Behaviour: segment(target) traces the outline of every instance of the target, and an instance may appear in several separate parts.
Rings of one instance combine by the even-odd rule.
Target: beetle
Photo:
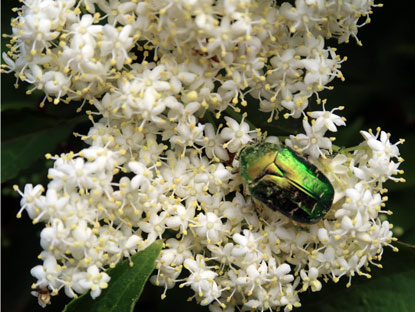
[[[328,179],[319,169],[290,148],[280,144],[261,142],[243,147],[238,154],[240,173],[253,198],[257,208],[264,205],[274,211],[277,211],[296,222],[304,224],[310,224],[317,223],[327,214],[331,207],[334,195],[334,188]]]

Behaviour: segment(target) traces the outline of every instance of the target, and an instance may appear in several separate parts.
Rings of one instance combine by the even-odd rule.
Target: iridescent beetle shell
[[[240,171],[241,175],[248,187],[253,198],[272,210],[277,211],[297,222],[305,224],[310,224],[318,222],[327,214],[331,207],[334,195],[334,189],[327,177],[312,164],[306,160],[289,148],[280,144],[267,143],[266,142],[245,146],[239,153]]]

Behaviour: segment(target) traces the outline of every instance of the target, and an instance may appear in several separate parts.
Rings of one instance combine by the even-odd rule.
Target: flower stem
[[[355,146],[347,148],[341,150],[341,148],[335,145],[336,149],[333,148],[333,150],[340,150],[339,153],[345,154],[350,152],[352,151],[361,150],[365,150],[369,147],[366,145],[357,145],[359,146]]]

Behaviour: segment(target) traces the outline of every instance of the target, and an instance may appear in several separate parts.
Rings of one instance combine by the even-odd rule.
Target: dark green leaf
[[[19,172],[28,167],[43,156],[47,152],[55,152],[57,146],[68,138],[73,129],[85,116],[68,119],[60,119],[44,116],[31,111],[25,115],[22,111],[10,111],[9,113],[2,116],[3,122],[1,161],[2,167],[2,172],[1,181],[5,182],[17,176]]]
[[[415,303],[415,249],[401,244],[396,244],[400,250],[397,254],[387,250],[382,261],[383,269],[374,269],[372,273],[372,278],[358,277],[353,278],[351,288],[346,288],[344,281],[336,284],[323,285],[322,292],[303,294],[301,298],[302,308],[297,310],[299,312],[337,312],[341,311],[368,312],[388,312],[392,311],[407,312],[413,311]]]
[[[155,267],[155,261],[160,252],[162,245],[162,241],[156,241],[146,249],[132,256],[131,260],[134,264],[133,268],[129,266],[129,260],[125,260],[119,263],[114,269],[108,270],[108,274],[112,277],[108,287],[100,296],[94,300],[90,297],[89,293],[83,295],[77,299],[72,301],[65,307],[64,312],[128,312],[133,311],[135,303],[139,298],[146,282]]]
[[[36,107],[32,101],[22,100],[20,101],[5,101],[1,106],[1,111],[3,112],[7,110],[19,110],[23,108],[29,108],[33,109]]]

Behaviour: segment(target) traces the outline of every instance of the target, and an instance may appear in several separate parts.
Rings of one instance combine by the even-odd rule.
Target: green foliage
[[[24,108],[28,108],[33,109],[34,107],[33,103],[30,101],[26,101],[20,100],[22,101],[7,101],[1,104],[1,112],[3,112],[9,110],[19,110]]]
[[[2,171],[1,181],[4,182],[16,177],[21,171],[29,167],[47,153],[56,151],[58,145],[65,142],[78,122],[87,118],[83,116],[68,119],[64,118],[54,118],[29,110],[20,110],[16,111],[12,111],[7,111],[3,113],[3,128],[1,159]]]
[[[135,304],[139,298],[146,282],[155,267],[155,261],[160,252],[162,245],[162,241],[156,241],[146,249],[132,256],[131,260],[135,265],[130,268],[128,259],[121,262],[113,269],[108,270],[108,274],[112,277],[107,289],[103,291],[101,295],[94,300],[90,297],[89,293],[87,293],[69,303],[65,308],[63,312],[127,312],[133,311]]]

